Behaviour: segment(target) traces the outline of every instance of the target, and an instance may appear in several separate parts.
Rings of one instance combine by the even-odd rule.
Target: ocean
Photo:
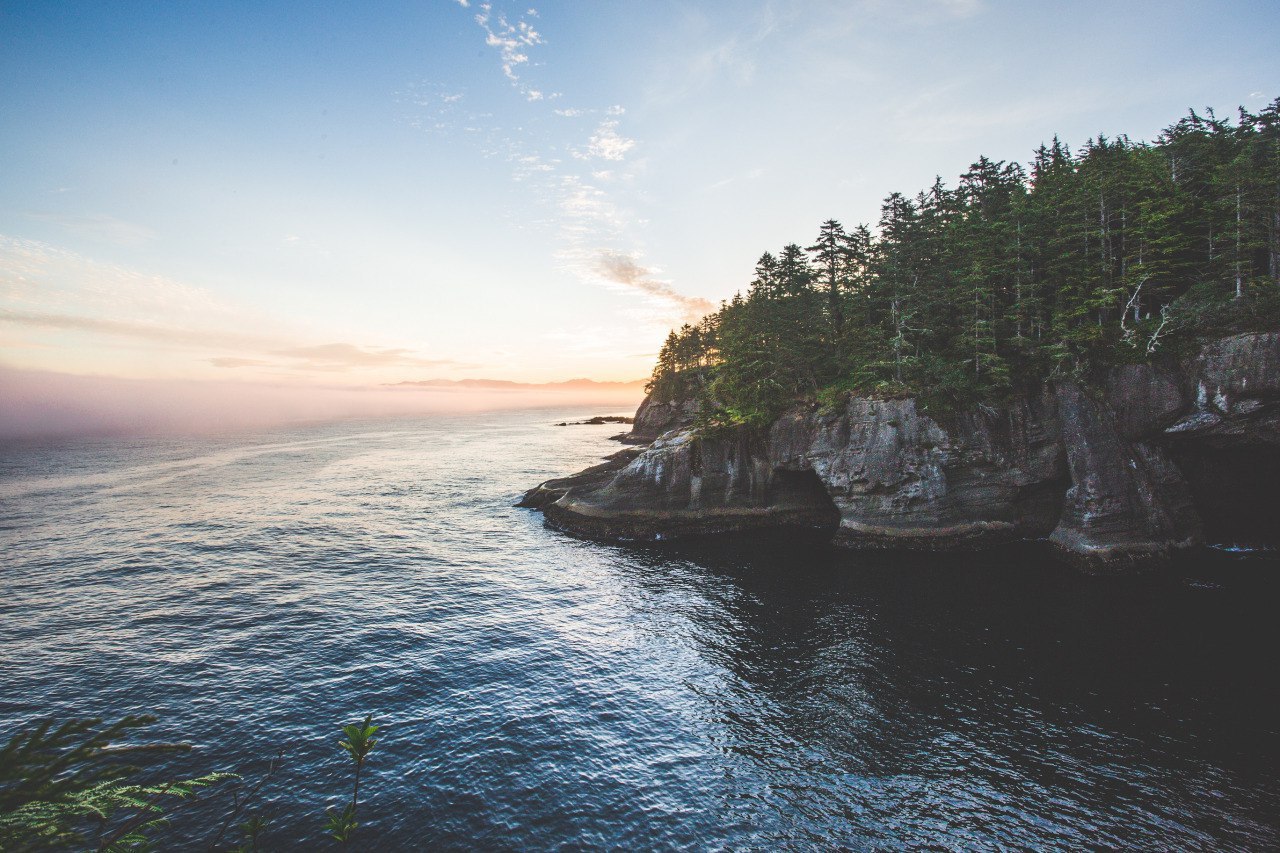
[[[1280,845],[1280,557],[1208,548],[1149,578],[1088,578],[1061,564],[1038,542],[978,555],[869,555],[756,538],[636,547],[582,542],[543,527],[542,515],[512,506],[529,486],[582,468],[616,449],[613,426],[554,426],[604,411],[561,408],[319,424],[200,438],[86,439],[0,446],[0,720],[7,735],[30,718],[157,713],[153,736],[194,745],[159,769],[176,776],[231,769],[256,782],[278,751],[283,758],[254,809],[270,821],[261,839],[268,849],[323,848],[324,809],[349,797],[351,770],[338,748],[339,726],[371,715],[383,727],[362,779],[357,849],[741,849],[1274,848]],[[205,849],[211,815],[229,801],[217,797],[176,819],[165,849]]]

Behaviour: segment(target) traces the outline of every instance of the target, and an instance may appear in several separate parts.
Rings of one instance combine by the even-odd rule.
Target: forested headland
[[[1020,388],[1052,378],[1082,378],[1113,365],[1175,354],[1204,336],[1280,326],[1280,102],[1279,98],[1257,114],[1241,109],[1235,121],[1192,111],[1150,143],[1099,136],[1075,151],[1057,138],[1036,150],[1029,167],[980,157],[952,189],[939,180],[912,198],[896,192],[884,200],[878,223],[847,228],[834,219],[822,223],[813,245],[790,244],[760,257],[748,288],[696,323],[669,333],[647,389],[657,401],[697,396],[702,427],[765,426],[799,399],[833,401],[848,392],[876,396],[914,395],[930,410],[996,405]]]

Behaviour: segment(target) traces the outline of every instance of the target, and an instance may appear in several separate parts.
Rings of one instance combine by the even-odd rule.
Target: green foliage
[[[355,803],[348,803],[342,810],[331,807],[327,812],[325,830],[328,835],[341,843],[348,844],[357,825],[355,814]]]
[[[358,766],[362,765],[366,757],[378,741],[372,737],[380,727],[371,725],[372,715],[368,715],[362,724],[352,724],[341,728],[348,740],[340,741],[340,745]]]
[[[256,851],[267,820],[254,813],[237,823],[276,771],[283,751],[272,762],[267,772],[249,789],[238,786],[239,774],[215,772],[193,778],[139,782],[130,778],[144,771],[130,760],[191,749],[188,745],[153,742],[117,743],[123,737],[156,721],[152,716],[129,716],[105,727],[100,719],[79,719],[57,724],[50,720],[36,720],[19,728],[0,751],[0,851],[31,851],[93,848],[102,851],[139,851],[153,849],[155,833],[167,826],[176,808],[193,802],[201,791],[217,785],[219,795],[232,802],[224,820],[209,829],[208,850],[226,849],[221,842],[234,824],[242,837],[234,851]],[[341,749],[356,767],[350,803],[328,812],[325,833],[341,843],[349,843],[356,826],[361,769],[379,740],[373,736],[380,730],[367,715],[363,722],[342,727]]]
[[[192,801],[199,790],[222,781],[240,777],[229,773],[211,773],[197,778],[152,785],[125,784],[114,782],[101,783],[82,790],[68,792],[54,801],[32,801],[0,816],[0,838],[5,840],[4,849],[35,849],[85,843],[90,834],[86,827],[93,826],[99,829],[95,845],[98,850],[139,850],[149,845],[148,833],[167,824],[167,801]]]
[[[344,845],[349,843],[358,824],[357,819],[358,800],[361,772],[366,758],[378,742],[373,736],[381,726],[372,725],[372,716],[370,713],[361,724],[351,724],[343,727],[342,731],[347,737],[338,743],[355,765],[352,799],[341,811],[331,807],[328,811],[325,827],[326,833]]]
[[[766,427],[798,399],[833,406],[847,394],[914,395],[935,412],[999,403],[1019,387],[1055,376],[1083,376],[1102,367],[1188,349],[1204,336],[1280,327],[1280,103],[1279,99],[1255,115],[1242,109],[1237,123],[1191,112],[1150,144],[1099,136],[1074,153],[1057,138],[1037,150],[1029,168],[978,158],[953,191],[938,181],[912,199],[894,192],[884,203],[875,236],[865,225],[847,233],[837,220],[827,219],[807,251],[793,243],[760,257],[750,287],[703,320],[668,335],[649,387],[657,400],[698,397],[701,428]]]
[[[128,716],[104,728],[100,719],[76,719],[57,725],[50,720],[35,720],[12,735],[0,754],[0,850],[36,850],[88,845],[103,850],[144,849],[150,832],[165,824],[168,811],[177,803],[193,800],[198,790],[237,776],[218,772],[190,779],[149,784],[123,782],[140,771],[129,759],[190,749],[184,744],[152,743],[116,744],[117,739],[156,721],[152,716]]]
[[[259,837],[268,824],[266,820],[255,814],[239,825],[244,842],[235,848],[233,853],[254,853],[259,850]]]
[[[36,720],[12,735],[0,753],[0,812],[9,812],[33,800],[54,800],[69,792],[84,790],[95,783],[123,778],[138,770],[125,759],[140,755],[188,750],[190,746],[183,744],[153,743],[122,746],[114,743],[133,730],[145,727],[157,721],[153,716],[126,716],[105,728],[97,718],[71,720],[55,726],[53,720]]]

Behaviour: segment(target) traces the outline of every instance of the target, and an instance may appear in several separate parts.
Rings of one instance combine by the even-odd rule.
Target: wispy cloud
[[[745,173],[738,175],[732,175],[715,182],[706,187],[706,191],[713,191],[725,188],[736,183],[755,180],[763,176],[764,172],[763,168],[754,168]]]
[[[39,241],[0,235],[0,307],[33,314],[79,316],[167,327],[219,326],[242,330],[255,324],[256,318],[248,318],[245,311],[202,289],[161,275],[151,274],[104,262]]]
[[[270,362],[257,359],[234,357],[215,357],[208,360],[213,367],[232,369],[246,367],[256,367],[269,366]]]
[[[513,128],[491,130],[485,155],[504,158],[511,166],[512,179],[524,186],[547,211],[547,219],[541,223],[525,214],[526,221],[554,228],[561,244],[554,254],[567,270],[592,286],[608,285],[649,298],[648,320],[663,323],[714,308],[707,300],[682,295],[671,282],[657,280],[642,263],[636,244],[642,222],[627,205],[627,197],[643,164],[640,141],[623,131],[626,107],[616,103],[590,108],[569,103],[552,105],[559,92],[530,107],[556,122],[555,136],[547,136],[527,122]],[[530,58],[530,50],[546,45],[543,36],[533,27],[536,9],[501,11],[499,0],[479,4],[474,19],[484,34],[485,44],[498,51],[502,75],[531,102],[543,97],[525,81],[525,72],[536,64]],[[436,93],[429,108],[440,115],[444,106]],[[563,129],[584,134],[582,138],[562,140]],[[655,308],[665,314],[665,320],[654,317]],[[592,123],[559,121],[590,118]],[[633,266],[626,268],[619,259],[626,259]]]
[[[1096,107],[1096,93],[1085,88],[1062,91],[1051,101],[1038,97],[1027,97],[986,104],[977,103],[967,93],[986,85],[982,79],[957,79],[935,88],[923,90],[897,107],[888,123],[901,139],[927,139],[933,141],[959,141],[972,138],[994,128],[1049,128],[1066,116],[1080,115]]]
[[[920,7],[915,12],[916,20],[932,23],[942,20],[972,17],[984,11],[986,7],[983,0],[923,0],[913,5]]]
[[[524,16],[511,23],[503,12],[494,12],[492,3],[486,2],[479,5],[479,11],[475,16],[475,22],[486,32],[486,44],[499,52],[503,74],[531,101],[543,100],[544,93],[522,82],[518,69],[530,61],[528,50],[543,44],[543,39],[527,18],[536,17],[536,9],[528,9]]]
[[[143,323],[70,315],[31,313],[0,309],[0,323],[24,327],[93,334],[164,346],[171,349],[190,350],[212,349],[249,351],[275,357],[271,359],[223,356],[206,359],[211,366],[227,369],[254,367],[285,367],[296,370],[333,372],[354,369],[398,366],[411,367],[470,367],[449,359],[425,359],[404,348],[360,347],[346,342],[281,348],[279,339],[219,330],[167,327]]]
[[[417,388],[432,390],[444,389],[451,390],[457,389],[507,391],[531,390],[536,391],[554,391],[573,390],[592,391],[623,390],[634,391],[643,387],[647,380],[639,379],[624,382],[614,381],[600,381],[582,378],[553,382],[532,383],[507,380],[487,379],[476,378],[458,380],[436,379],[395,382],[392,387]]]
[[[26,327],[94,334],[187,348],[204,348],[253,349],[272,345],[271,339],[233,332],[162,326],[148,323],[64,314],[14,311],[0,308],[0,323]]]
[[[154,240],[157,234],[148,227],[103,214],[85,215],[78,215],[45,211],[26,211],[27,218],[53,224],[73,233],[124,246],[137,246]]]
[[[331,343],[319,345],[306,346],[275,350],[272,354],[296,361],[300,369],[330,371],[364,367],[409,366],[419,367],[440,366],[458,366],[457,362],[447,359],[425,359],[415,356],[412,351],[401,348],[363,348],[347,343]]]
[[[100,353],[105,348],[157,348],[168,352],[200,355],[203,362],[220,369],[269,368],[293,372],[367,370],[450,366],[458,369],[468,366],[446,359],[429,358],[404,347],[357,345],[345,342],[312,344],[317,334],[217,299],[199,287],[97,261],[35,241],[0,236],[0,326],[22,331],[19,341],[6,334],[3,348],[38,345]]]
[[[639,264],[633,256],[603,249],[596,258],[596,273],[608,281],[675,305],[682,309],[686,319],[697,319],[713,310],[716,306],[708,300],[679,293],[671,284],[654,277],[654,271]]]
[[[589,138],[585,149],[575,150],[573,155],[581,159],[596,158],[613,161],[622,161],[630,150],[636,145],[636,141],[622,136],[616,132],[619,124],[618,120],[607,120],[600,123],[596,130]]]

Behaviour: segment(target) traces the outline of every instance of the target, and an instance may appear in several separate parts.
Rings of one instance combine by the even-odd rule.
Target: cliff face
[[[790,412],[776,423],[770,433],[770,462],[774,470],[813,471],[841,516],[836,542],[854,548],[969,548],[1012,538],[1045,535],[1053,525],[1065,470],[1052,415],[1054,402],[1048,395],[1027,399],[997,417],[969,416],[940,423],[918,411],[914,400],[874,400],[851,397],[840,412]]]
[[[689,425],[696,414],[697,406],[695,400],[656,401],[647,396],[636,412],[632,429],[624,440],[628,443],[649,443],[670,430]]]
[[[691,402],[641,405],[632,434],[651,443],[636,455],[585,471],[580,481],[552,481],[529,492],[524,503],[542,508],[552,526],[590,537],[617,540],[650,540],[763,528],[807,529],[852,549],[975,549],[1010,539],[1045,538],[1086,571],[1114,570],[1158,563],[1175,550],[1200,544],[1206,511],[1218,528],[1224,499],[1275,485],[1270,472],[1280,475],[1280,332],[1237,336],[1213,343],[1182,365],[1124,367],[1115,371],[1099,390],[1064,381],[1019,398],[1006,409],[936,419],[920,411],[913,399],[882,400],[853,397],[835,412],[808,407],[785,413],[763,437],[740,432],[702,437],[689,428],[694,412]],[[1280,522],[1273,499],[1248,501],[1249,536],[1280,537]]]

